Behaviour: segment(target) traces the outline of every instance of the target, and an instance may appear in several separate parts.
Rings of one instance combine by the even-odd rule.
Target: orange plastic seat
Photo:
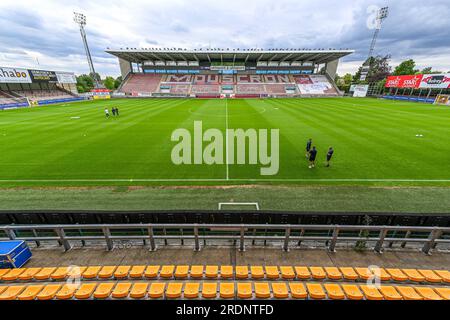
[[[130,271],[129,273],[129,277],[133,279],[142,278],[144,274],[146,268],[147,267],[142,265],[140,266],[133,266]]]
[[[280,266],[281,277],[284,279],[289,280],[291,280],[295,278],[295,274],[294,269],[290,266]]]
[[[109,298],[115,285],[115,283],[113,282],[103,282],[105,283],[100,283],[96,288],[93,295],[95,299],[104,299]]]
[[[424,277],[427,282],[438,283],[442,282],[442,278],[436,274],[436,273],[431,270],[425,270],[419,269],[418,272]]]
[[[285,283],[274,282],[271,284],[274,297],[278,299],[285,299],[289,297],[289,294],[287,286]]]
[[[447,270],[433,270],[444,282],[449,283],[450,283],[450,272]]]
[[[162,298],[164,294],[164,292],[166,285],[165,283],[152,283],[150,286],[149,292],[148,293],[149,297],[155,299]]]
[[[34,300],[38,294],[44,287],[44,285],[31,285],[27,287],[17,296],[18,301],[19,300]]]
[[[88,299],[91,297],[95,290],[97,285],[97,283],[85,283],[81,285],[75,293],[75,298],[81,300]]]
[[[61,288],[63,286],[60,284],[50,284],[52,285],[47,285],[37,294],[36,298],[39,300],[52,300],[56,295]]]
[[[265,269],[266,273],[266,277],[269,279],[278,279],[279,277],[279,271],[277,266],[266,266]]]
[[[363,292],[367,300],[383,300],[383,296],[375,286],[361,285],[360,284],[360,288]]]
[[[11,269],[0,269],[0,280],[1,280],[3,276],[9,272],[10,272]]]
[[[234,298],[235,296],[235,285],[234,283],[230,283],[224,282],[225,283],[220,283],[220,289],[219,287],[220,297],[226,299]]]
[[[443,300],[443,298],[435,292],[432,288],[428,287],[415,287],[415,290],[426,300]]]
[[[207,265],[205,270],[205,274],[207,278],[217,278],[218,276],[218,266],[208,265]]]
[[[423,300],[423,297],[416,292],[413,287],[401,286],[397,286],[396,288],[404,300]]]
[[[25,286],[19,285],[15,285],[17,286],[10,286],[5,289],[0,295],[0,301],[5,300],[15,300],[18,295],[25,289]]]
[[[203,283],[202,286],[202,297],[211,299],[212,298],[216,298],[217,296],[217,283],[213,283],[207,282],[209,283]]]
[[[0,294],[4,292],[8,287],[9,286],[0,286]]]
[[[122,279],[127,278],[129,273],[131,269],[131,266],[119,266],[114,272],[113,276],[117,279]]]
[[[82,277],[85,279],[92,279],[97,278],[97,276],[102,267],[98,266],[92,266],[90,267],[89,267],[85,270],[82,273]]]
[[[194,299],[198,298],[199,295],[200,283],[196,282],[188,282],[190,283],[186,283],[184,289],[184,296],[185,298]]]
[[[177,266],[175,270],[175,278],[182,279],[187,278],[189,270],[189,266],[185,265],[179,265],[181,266]]]
[[[315,283],[308,283],[306,284],[309,295],[310,298],[315,299],[324,299],[326,296],[324,291],[322,287],[322,285]]]
[[[233,276],[233,267],[228,265],[225,265],[220,267],[220,274],[221,278],[226,279],[232,278]]]
[[[147,278],[152,279],[157,278],[159,270],[160,270],[160,266],[147,266],[145,270],[144,275]]]
[[[49,268],[42,268],[39,272],[34,275],[34,279],[42,281],[42,280],[46,280],[50,279],[50,278],[52,274],[56,269],[57,268],[51,267]]]
[[[134,299],[140,299],[145,297],[147,293],[148,287],[148,283],[137,283],[133,285],[130,292],[130,297]]]
[[[328,279],[333,280],[341,280],[343,276],[341,272],[340,272],[338,268],[334,267],[326,267],[324,268]]]
[[[12,281],[17,280],[20,275],[26,271],[26,268],[18,268],[14,269],[7,269],[8,272],[6,273],[2,276],[1,280],[6,281]]]
[[[79,285],[71,283],[72,284],[66,284],[62,286],[62,287],[57,293],[55,297],[59,300],[67,300],[73,298],[74,295],[76,291],[79,287]]]
[[[446,287],[435,287],[434,289],[442,298],[446,300],[450,300],[450,288]]]
[[[341,300],[345,299],[345,295],[343,291],[339,285],[337,284],[324,284],[325,289],[327,292],[329,298],[333,300]]]
[[[393,280],[398,281],[407,281],[408,279],[408,277],[399,269],[391,268],[387,268],[386,270],[391,276]]]
[[[172,265],[163,265],[160,271],[160,277],[168,279],[173,277],[174,270],[176,268]]]
[[[308,294],[303,283],[299,283],[291,282],[289,284],[290,294],[291,292],[291,297],[297,299],[306,299]]]
[[[418,272],[418,270],[414,269],[402,269],[402,272],[407,276],[410,281],[417,282],[423,282],[425,281],[425,277]]]
[[[26,270],[20,274],[17,278],[19,280],[23,281],[27,281],[32,280],[35,275],[42,269],[40,268],[26,268]]]
[[[239,279],[247,279],[249,271],[247,266],[236,266],[235,270],[236,274],[236,278]]]
[[[300,266],[296,266],[294,267],[296,275],[298,279],[309,279],[311,278],[311,274],[308,268],[306,267]]]
[[[181,294],[183,283],[180,283],[170,282],[167,287],[166,290],[166,297],[169,298],[173,299],[180,298],[181,296]]]
[[[251,266],[250,269],[251,277],[254,279],[260,279],[264,278],[264,271],[262,266]]]
[[[339,268],[344,278],[344,279],[349,280],[356,280],[359,278],[358,275],[352,267],[342,267],[340,268]]]
[[[254,285],[255,290],[255,294],[256,298],[261,299],[266,299],[271,297],[269,283],[265,282],[256,282]]]
[[[313,278],[314,279],[321,280],[326,278],[326,274],[323,268],[321,267],[310,267],[311,274]]]
[[[247,299],[252,298],[253,294],[252,285],[251,283],[239,282],[237,284],[237,290],[238,298],[243,299]]]
[[[129,282],[118,282],[113,291],[112,292],[111,296],[116,299],[127,298],[130,292],[132,284]]]
[[[103,266],[98,273],[98,275],[97,275],[99,279],[107,279],[112,278],[115,271],[117,267],[115,266]]]
[[[390,286],[381,286],[379,290],[383,296],[386,300],[402,300],[402,294],[401,296],[395,288],[396,287]]]
[[[369,270],[368,268],[364,268],[356,267],[358,268],[354,268],[356,273],[358,274],[359,278],[361,278],[363,280],[367,280],[372,277],[373,277],[373,275]]]
[[[200,278],[204,278],[203,277],[204,266],[200,265],[193,265],[191,268],[190,275],[191,277],[196,279]]]
[[[82,276],[82,275],[87,268],[88,267],[84,267],[72,266],[73,267],[69,267],[68,270],[67,277],[70,278],[81,278]]]
[[[347,285],[343,284],[342,287],[342,288],[348,299],[353,300],[362,300],[364,297],[360,290],[359,290],[358,286],[354,285]]]
[[[51,279],[56,280],[62,280],[66,278],[68,274],[69,270],[69,268],[67,267],[59,267],[50,275]]]

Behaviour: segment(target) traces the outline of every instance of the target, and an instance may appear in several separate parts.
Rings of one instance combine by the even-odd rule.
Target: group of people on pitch
[[[312,146],[312,139],[307,140],[306,151],[306,157],[309,161],[309,168],[311,169],[315,167],[315,163],[317,155],[317,150],[315,146]],[[330,167],[330,162],[334,153],[334,149],[331,147],[329,147],[326,158],[326,167]]]
[[[113,107],[111,111],[113,116],[119,116],[119,109],[117,107]],[[105,108],[105,115],[107,119],[108,117],[109,119],[110,115],[108,108]]]

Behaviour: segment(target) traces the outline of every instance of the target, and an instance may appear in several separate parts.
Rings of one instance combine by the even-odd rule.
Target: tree
[[[108,89],[110,90],[114,90],[116,89],[115,86],[115,79],[113,77],[109,76],[108,77],[107,76],[103,82],[104,86]]]
[[[416,74],[439,74],[443,72],[439,71],[436,71],[432,70],[432,67],[427,67],[423,69]]]
[[[358,70],[353,78],[354,82],[361,83],[369,83],[378,82],[386,78],[391,72],[391,66],[389,65],[390,59],[390,54],[385,56],[381,56],[371,57],[365,61],[364,65],[370,64],[370,69],[365,81],[360,81],[360,77],[361,79],[362,65]]]
[[[94,87],[94,82],[91,76],[89,75],[84,74],[77,77],[77,89],[79,93],[81,93],[90,92]]]
[[[120,77],[117,77],[114,83],[115,90],[116,89],[118,89],[122,82],[123,81],[122,76],[118,76]]]
[[[416,64],[414,60],[411,59],[404,61],[397,66],[392,74],[397,76],[400,75],[411,75],[415,74],[420,70],[415,69]]]

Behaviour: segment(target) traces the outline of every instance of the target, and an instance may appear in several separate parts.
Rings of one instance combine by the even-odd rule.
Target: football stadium
[[[91,73],[92,90],[80,92],[80,76],[73,70],[42,70],[19,64],[0,68],[0,300],[88,300],[95,303],[101,300],[142,300],[163,303],[173,300],[184,302],[183,309],[173,308],[173,314],[196,315],[189,302],[200,300],[199,315],[208,316],[206,306],[214,301],[238,303],[248,308],[226,314],[280,315],[280,302],[293,303],[306,300],[450,300],[450,73],[386,74],[379,82],[353,81],[349,90],[341,89],[338,72],[341,61],[355,55],[355,49],[272,48],[268,49],[127,47],[103,49],[106,56],[116,59],[121,83],[109,90],[95,72],[86,37],[86,16],[75,13],[75,22],[79,25]],[[362,65],[361,79],[373,75],[372,66]]]

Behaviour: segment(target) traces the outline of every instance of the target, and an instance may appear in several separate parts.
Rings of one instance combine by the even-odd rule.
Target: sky
[[[117,59],[104,52],[106,48],[134,47],[219,48],[260,48],[264,49],[285,48],[344,48],[355,49],[355,53],[343,59],[338,70],[339,74],[354,73],[367,57],[373,33],[373,8],[389,6],[390,14],[383,24],[375,51],[377,55],[391,54],[393,67],[406,59],[415,59],[418,68],[431,67],[437,71],[450,71],[450,0],[444,0],[292,0],[123,0],[81,0],[77,1],[55,0],[0,0],[0,66],[35,68],[63,71],[72,71],[80,75],[89,71],[78,27],[73,21],[73,11],[82,12],[87,16],[86,32],[96,71],[103,76],[118,76],[120,72]]]

